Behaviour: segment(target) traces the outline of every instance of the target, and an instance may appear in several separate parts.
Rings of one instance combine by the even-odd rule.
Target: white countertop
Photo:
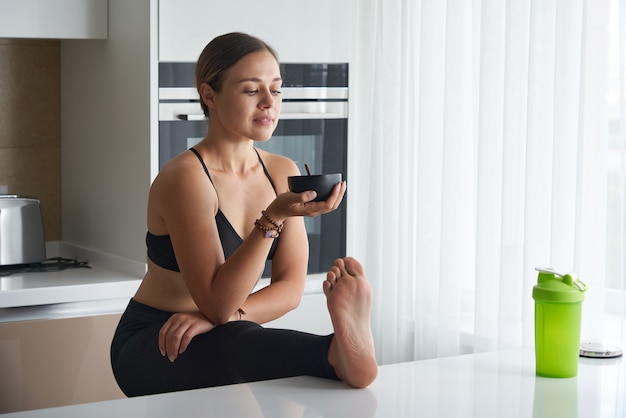
[[[138,288],[145,272],[145,263],[120,258],[64,243],[55,243],[47,246],[48,257],[59,256],[88,262],[90,268],[70,268],[60,271],[50,272],[17,273],[7,276],[0,276],[0,323],[29,320],[52,319],[115,313],[121,313]],[[304,291],[304,295],[321,293],[322,285],[325,275],[309,275]],[[269,279],[261,279],[255,288],[257,290],[269,284]]]
[[[97,266],[90,268],[75,268],[52,272],[43,272],[20,274],[0,277],[0,323],[31,320],[54,319],[109,314],[122,312],[140,284],[141,278]]]
[[[18,273],[0,277],[0,322],[61,318],[122,312],[126,305],[137,289],[145,271],[145,263],[129,260],[61,242],[47,243],[46,250],[48,257],[63,257],[87,262],[90,267],[67,268],[61,271]]]
[[[91,268],[72,268],[60,271],[48,272],[23,273],[0,277],[0,308],[6,308],[39,305],[121,298],[132,296],[142,279],[97,266],[91,266]]]
[[[533,348],[483,353],[381,366],[377,380],[367,389],[351,389],[342,383],[309,377],[299,377],[142,397],[1,415],[8,418],[132,417],[136,418],[195,417],[270,417],[274,418],[335,417],[341,418],[352,417],[410,418],[417,417],[466,417],[601,418],[626,417],[626,373],[622,358],[612,359],[581,359],[577,378],[566,379],[549,379],[535,376]]]

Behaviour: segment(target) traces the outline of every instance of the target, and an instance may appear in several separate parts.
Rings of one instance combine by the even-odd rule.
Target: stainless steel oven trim
[[[283,100],[348,100],[348,87],[284,87],[280,89]],[[159,90],[159,100],[200,100],[196,89],[192,87],[161,87]]]
[[[283,102],[280,119],[340,119],[347,118],[348,114],[348,102],[314,102]],[[180,103],[166,102],[159,104],[159,121],[201,120],[205,119],[200,106],[198,102]]]

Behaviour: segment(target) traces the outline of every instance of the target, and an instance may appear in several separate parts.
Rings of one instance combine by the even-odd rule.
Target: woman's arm
[[[284,221],[284,225],[272,263],[271,281],[269,285],[249,295],[242,306],[246,313],[242,318],[262,324],[279,318],[299,305],[305,286],[309,256],[309,244],[303,216],[314,216],[331,211],[337,208],[341,202],[345,191],[345,183],[337,185],[331,197],[325,202],[318,206],[311,202],[303,203],[308,199],[314,199],[313,195],[301,200],[302,204],[292,210],[303,212],[287,217]],[[292,161],[284,157],[265,153],[262,158],[271,164],[271,169],[277,167],[282,168],[278,175],[272,174],[278,192],[288,192],[287,177],[294,175],[300,175],[298,168]],[[272,216],[276,204],[280,210],[280,197],[268,206],[267,212]]]
[[[182,277],[189,292],[200,312],[214,324],[227,322],[252,289],[259,275],[259,266],[263,265],[272,242],[261,241],[262,236],[255,242],[246,239],[240,248],[241,256],[225,265],[224,255],[215,218],[218,208],[217,195],[208,178],[202,170],[198,170],[197,161],[190,160],[188,164],[182,161],[170,171],[160,175],[159,183],[152,186],[159,188],[158,197],[152,204],[157,208],[170,236]],[[223,283],[228,286],[219,286]]]

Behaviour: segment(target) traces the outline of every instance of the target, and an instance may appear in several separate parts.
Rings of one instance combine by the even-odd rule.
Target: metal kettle
[[[0,195],[0,266],[9,265],[37,263],[46,260],[45,242],[43,224],[39,199],[23,197],[16,195]]]

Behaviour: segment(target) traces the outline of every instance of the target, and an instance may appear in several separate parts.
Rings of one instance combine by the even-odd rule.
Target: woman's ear
[[[200,93],[201,99],[205,105],[209,108],[213,108],[215,103],[215,97],[216,95],[214,89],[206,83],[202,83],[200,87]]]

